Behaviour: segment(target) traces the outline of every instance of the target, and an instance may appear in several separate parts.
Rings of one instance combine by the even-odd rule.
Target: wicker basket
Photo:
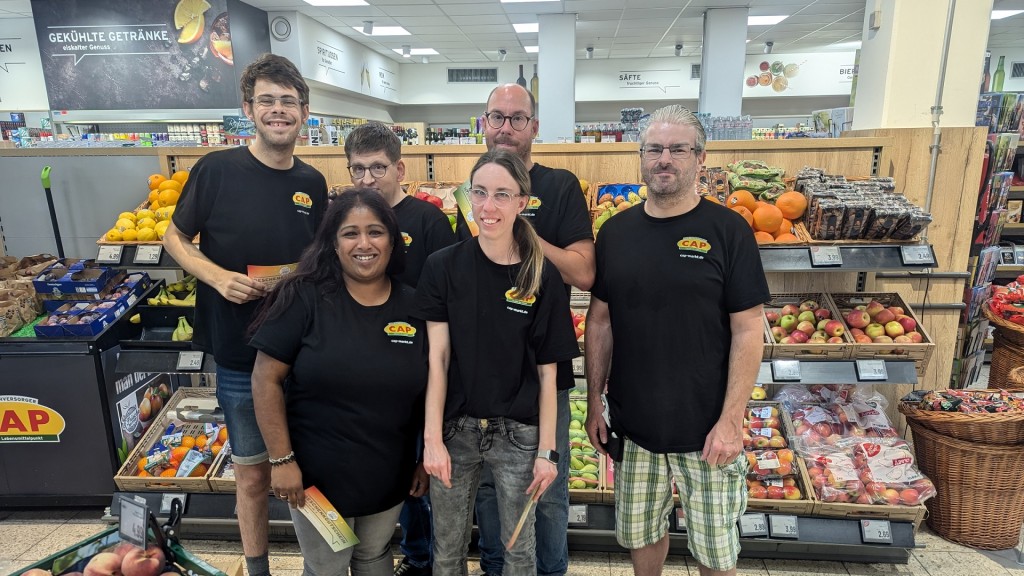
[[[1002,388],[1003,389],[1010,392],[1024,392],[1024,366],[1019,366],[1011,370]]]
[[[938,534],[948,540],[976,548],[996,550],[1012,548],[1017,544],[1021,525],[1024,520],[1024,450],[1019,446],[997,446],[966,442],[950,438],[927,429],[910,419],[918,467],[936,484],[937,496],[925,502],[929,511],[928,524]]]
[[[1024,348],[1024,325],[1017,324],[1004,319],[991,311],[990,305],[990,301],[985,301],[982,305],[982,310],[985,316],[996,329],[996,333],[1002,333],[1007,342],[1019,348]]]
[[[922,410],[908,403],[900,402],[896,407],[908,420],[937,433],[962,441],[1004,446],[1009,445],[1016,445],[1020,451],[1024,451],[1024,412],[991,413],[973,413],[947,412]]]
[[[1009,331],[996,329],[993,338],[991,361],[989,373],[989,386],[993,388],[1003,388],[1008,381],[1010,372],[1017,367],[1024,366],[1024,347],[1013,344],[1007,337]]]

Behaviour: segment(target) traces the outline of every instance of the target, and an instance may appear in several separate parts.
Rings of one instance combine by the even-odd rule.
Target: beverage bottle
[[[1002,92],[1005,74],[1004,69],[1004,64],[1005,56],[1000,56],[998,62],[996,70],[992,78],[992,92]]]
[[[530,90],[533,96],[535,102],[539,102],[539,79],[537,70],[539,65],[535,64],[533,66],[534,70],[533,75],[530,82]]]
[[[526,80],[524,76],[523,65],[519,65],[519,76],[516,82],[521,86],[527,89],[527,84]]]
[[[984,74],[982,79],[981,90],[982,93],[988,92],[990,84],[991,77],[990,73],[991,51],[986,51],[985,56],[985,67]]]

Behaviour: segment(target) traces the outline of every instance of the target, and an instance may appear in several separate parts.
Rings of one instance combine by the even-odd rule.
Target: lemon
[[[583,192],[583,193],[587,193],[590,185],[589,184],[587,180],[580,178],[579,181],[580,186]]]
[[[204,13],[212,7],[206,0],[180,0],[175,8],[174,15],[175,29],[181,29]]]
[[[138,230],[138,241],[144,242],[157,240],[157,234],[153,228],[142,228]]]
[[[124,218],[118,220],[115,224],[114,228],[122,232],[127,229],[136,229],[135,221]]]
[[[119,242],[123,239],[121,231],[120,231],[115,228],[110,230],[104,235],[104,239],[109,242]]]
[[[149,210],[154,212],[155,214],[161,207],[161,206],[158,200],[154,200],[153,202],[152,200],[149,206]]]
[[[170,220],[164,220],[157,223],[154,229],[157,235],[158,239],[162,240],[170,223]]]
[[[205,26],[205,19],[201,14],[185,24],[182,29],[178,39],[178,43],[183,44],[190,44],[200,39]]]
[[[139,234],[137,230],[133,229],[125,229],[121,234],[122,240],[127,241],[136,241]]]
[[[137,222],[142,220],[148,218],[155,220],[156,219],[154,211],[147,209],[142,209],[137,212],[136,217]]]
[[[134,222],[136,221],[137,217],[134,213],[130,212],[123,212],[118,215],[118,219],[126,219],[130,220]]]
[[[159,221],[163,221],[171,219],[173,215],[175,207],[174,205],[162,207],[156,212],[158,222]]]
[[[156,224],[156,220],[153,218],[140,218],[136,223],[136,227],[140,229],[143,228],[153,228]]]

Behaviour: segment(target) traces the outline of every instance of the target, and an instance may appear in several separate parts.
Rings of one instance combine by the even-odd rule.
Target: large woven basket
[[[983,313],[990,320],[990,325],[994,327],[993,344],[989,377],[990,388],[1003,388],[1008,381],[1010,371],[1017,367],[1024,366],[1024,326],[1006,320],[991,311],[987,301],[982,306]]]
[[[925,428],[913,420],[909,420],[913,435],[918,467],[935,483],[937,495],[926,502],[929,513],[927,522],[934,531],[945,539],[976,548],[996,550],[1013,548],[1017,544],[1021,525],[1024,520],[1024,449],[1019,446],[997,446],[967,442],[947,437]]]
[[[1024,364],[1011,370],[1004,384],[1003,389],[1014,393],[1024,392]]]
[[[995,327],[997,333],[1002,333],[1007,342],[1019,348],[1024,348],[1024,325],[1017,324],[1009,321],[994,313],[991,309],[988,300],[982,306],[982,310],[984,314],[989,320],[991,325]]]
[[[990,413],[971,414],[956,412],[947,412],[922,410],[909,403],[901,402],[897,405],[898,410],[910,421],[914,422],[930,430],[949,437],[967,442],[997,445],[1017,445],[1019,450],[1024,451],[1024,412]]]

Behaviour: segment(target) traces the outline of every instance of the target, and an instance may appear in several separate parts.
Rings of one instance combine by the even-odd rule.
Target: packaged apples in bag
[[[835,413],[822,406],[816,405],[805,405],[796,409],[790,414],[794,428],[794,447],[803,454],[807,455],[807,449],[827,445],[832,445],[842,438],[843,426]]]
[[[795,473],[797,466],[794,461],[795,455],[794,451],[787,448],[775,450],[746,451],[746,457],[748,461],[748,477],[759,479],[772,478],[780,478],[789,476]]]
[[[857,443],[853,449],[855,463],[865,484],[867,493],[875,504],[901,505],[913,506],[921,503],[935,495],[936,491],[932,482],[920,472],[914,463],[914,453],[908,443],[899,438],[881,438]]]
[[[855,396],[848,402],[828,405],[829,410],[833,412],[843,427],[841,434],[845,437],[891,438],[898,437],[898,432],[891,424],[884,411],[886,402],[880,397],[865,399]]]
[[[848,449],[828,447],[823,447],[805,454],[804,461],[812,486],[818,498],[824,502],[847,502],[865,504],[872,504],[871,499],[865,493],[865,485],[860,473]]]

